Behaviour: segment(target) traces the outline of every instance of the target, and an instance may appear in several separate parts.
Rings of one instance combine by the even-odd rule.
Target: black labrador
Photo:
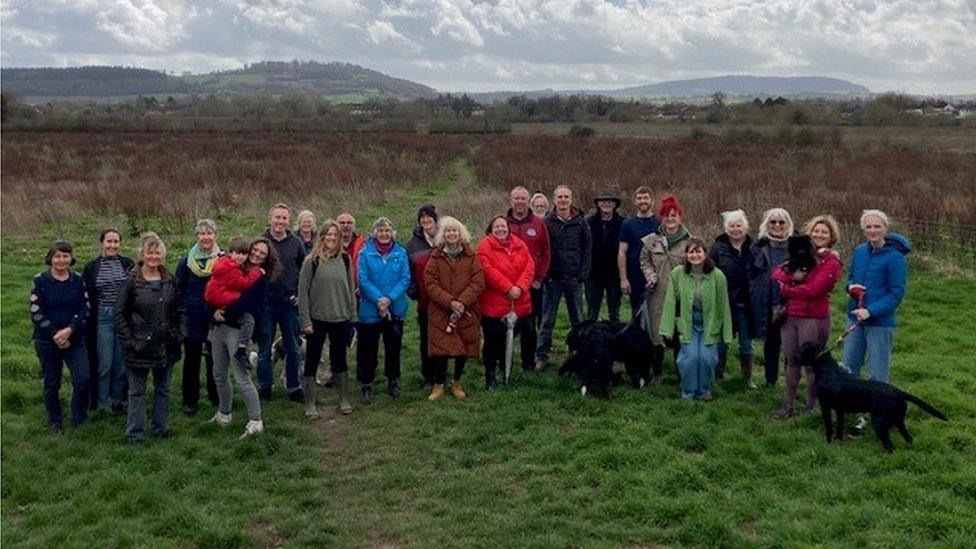
[[[948,421],[947,417],[936,408],[917,397],[886,383],[860,379],[841,368],[819,342],[809,341],[802,345],[797,361],[804,367],[812,367],[815,375],[816,392],[820,405],[827,443],[832,442],[831,410],[837,411],[837,438],[843,441],[844,418],[846,413],[870,413],[873,427],[886,452],[892,452],[894,448],[888,431],[894,426],[909,445],[913,441],[904,423],[908,402],[912,402],[928,413],[941,420]]]
[[[581,384],[581,393],[584,397],[589,390],[595,386],[602,388],[604,397],[610,398],[610,390],[613,384],[614,340],[614,334],[608,322],[603,321],[595,322],[587,320],[572,328],[567,337],[567,345],[572,354],[567,359],[559,371],[560,375],[572,373],[578,376]]]

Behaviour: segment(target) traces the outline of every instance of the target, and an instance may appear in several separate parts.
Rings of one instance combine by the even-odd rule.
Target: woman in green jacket
[[[659,329],[661,336],[669,336],[677,329],[680,338],[681,346],[677,361],[681,382],[682,397],[688,400],[699,399],[706,401],[712,400],[711,386],[718,360],[718,343],[732,343],[732,323],[725,276],[707,255],[704,242],[697,238],[689,238],[686,245],[686,264],[672,269],[667,287]]]

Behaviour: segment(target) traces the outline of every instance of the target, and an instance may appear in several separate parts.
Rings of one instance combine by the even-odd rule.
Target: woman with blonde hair
[[[780,330],[786,362],[786,380],[783,405],[773,414],[776,419],[785,419],[794,415],[794,406],[800,375],[800,364],[795,360],[801,345],[808,341],[818,341],[825,345],[830,333],[830,294],[838,279],[843,265],[837,252],[833,249],[839,238],[839,228],[835,219],[828,215],[818,215],[807,222],[803,230],[805,238],[809,238],[816,253],[816,263],[810,271],[788,272],[782,264],[776,268],[772,275],[786,304],[784,312],[785,320]],[[816,402],[814,371],[809,366],[804,369],[807,385],[807,389],[804,412],[812,412]]]
[[[433,389],[427,400],[433,402],[443,395],[448,360],[454,357],[455,364],[451,392],[456,399],[465,399],[465,393],[460,385],[466,359],[479,357],[480,329],[480,316],[479,298],[486,285],[480,262],[472,246],[469,230],[455,218],[445,215],[440,221],[423,277],[424,283],[429,300],[428,309],[428,354],[431,360],[434,377]]]
[[[764,213],[752,251],[754,276],[750,281],[750,295],[757,337],[763,340],[763,348],[765,383],[768,388],[774,386],[778,378],[781,346],[780,331],[774,313],[780,305],[782,298],[779,291],[779,283],[772,283],[772,271],[788,259],[788,245],[789,237],[794,234],[794,222],[789,212],[782,208],[771,208]]]
[[[166,437],[168,433],[170,378],[174,364],[180,359],[182,305],[176,280],[164,266],[166,246],[154,232],[142,234],[137,264],[118,293],[115,312],[115,331],[122,343],[129,384],[126,436],[130,443],[144,443],[147,418],[146,390],[149,374],[153,374],[154,394],[152,433],[158,437]]]
[[[348,414],[353,410],[347,399],[347,348],[351,342],[353,324],[357,319],[355,288],[351,258],[342,248],[340,227],[336,221],[329,219],[323,223],[311,254],[306,257],[299,274],[298,299],[300,327],[307,338],[307,351],[304,366],[303,389],[305,401],[305,415],[312,418],[318,416],[315,403],[315,379],[325,341],[329,339],[329,360],[339,396],[341,413]]]
[[[303,210],[298,214],[294,228],[295,234],[301,241],[304,247],[306,255],[310,253],[314,247],[317,241],[317,235],[315,230],[316,220],[315,214],[309,210]]]

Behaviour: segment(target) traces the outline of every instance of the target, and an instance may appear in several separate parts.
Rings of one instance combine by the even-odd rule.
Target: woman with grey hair
[[[869,379],[888,383],[890,378],[890,364],[894,330],[897,324],[895,312],[904,297],[907,274],[906,255],[912,250],[909,241],[903,235],[889,231],[890,220],[882,210],[863,210],[860,222],[866,241],[856,246],[850,263],[847,289],[850,299],[847,307],[848,325],[858,322],[844,345],[844,364],[858,377],[866,357],[868,363]],[[867,424],[866,416],[861,416],[855,424],[852,435],[862,436]]]
[[[758,237],[753,246],[753,276],[750,281],[750,296],[755,318],[756,336],[763,340],[763,347],[765,382],[767,387],[774,386],[778,380],[780,355],[782,345],[779,326],[775,326],[774,312],[783,302],[779,284],[772,281],[772,272],[788,259],[788,241],[790,236],[794,234],[794,223],[789,212],[782,208],[771,208],[765,212],[758,233]]]
[[[217,243],[217,227],[215,221],[208,219],[200,219],[195,226],[196,242],[178,264],[174,274],[180,289],[186,330],[184,344],[184,358],[182,374],[182,384],[183,412],[188,415],[196,414],[200,393],[200,364],[202,358],[206,365],[206,385],[208,400],[216,407],[218,403],[218,395],[213,376],[213,364],[211,348],[208,339],[208,333],[212,314],[204,298],[204,292],[211,275],[213,267],[221,253]]]
[[[311,210],[303,210],[298,214],[294,228],[296,236],[302,241],[306,255],[310,254],[316,243],[316,216]]]
[[[724,232],[716,237],[715,241],[708,254],[727,278],[727,288],[731,310],[733,331],[738,339],[742,375],[747,386],[752,389],[757,388],[752,379],[753,340],[756,336],[755,313],[752,308],[750,291],[753,259],[753,242],[748,233],[750,223],[742,209],[722,212]],[[716,370],[716,377],[723,380],[727,356],[727,346],[723,342],[719,347],[719,360]]]
[[[405,248],[397,243],[395,227],[387,217],[380,217],[373,224],[371,233],[358,257],[358,278],[361,295],[358,314],[357,377],[361,385],[362,403],[369,405],[372,401],[372,386],[378,361],[378,344],[382,336],[384,347],[384,369],[388,384],[387,391],[392,398],[397,398],[402,394],[399,386],[400,370],[400,352],[402,341],[404,319],[407,313],[408,303],[406,292],[411,280],[408,258]]]
[[[127,422],[125,432],[129,443],[144,443],[147,418],[147,387],[149,374],[153,373],[154,399],[152,419],[152,433],[159,438],[168,436],[170,380],[173,367],[180,357],[181,327],[181,306],[177,281],[164,267],[166,247],[155,232],[142,235],[137,264],[119,292],[115,310],[115,331],[122,343],[129,384]]]

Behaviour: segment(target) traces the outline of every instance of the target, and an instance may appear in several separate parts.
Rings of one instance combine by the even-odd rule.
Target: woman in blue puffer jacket
[[[867,356],[869,379],[888,383],[890,378],[890,364],[896,318],[895,312],[905,294],[907,266],[906,256],[912,250],[908,240],[900,234],[888,232],[889,222],[888,216],[880,210],[865,210],[862,214],[860,223],[867,241],[855,247],[850,265],[847,289],[851,296],[847,308],[850,323],[860,320],[860,324],[851,334],[844,345],[844,363],[857,377]],[[857,420],[852,435],[862,434],[867,422],[863,415]]]
[[[384,372],[388,382],[387,391],[392,398],[399,398],[400,358],[404,321],[408,307],[406,292],[411,280],[410,268],[406,251],[395,239],[396,234],[394,224],[387,217],[379,217],[372,226],[372,237],[368,239],[358,258],[358,276],[360,291],[357,356],[357,378],[361,385],[362,400],[365,405],[372,403],[372,385],[378,363],[378,352],[379,340],[382,335],[384,347]]]

